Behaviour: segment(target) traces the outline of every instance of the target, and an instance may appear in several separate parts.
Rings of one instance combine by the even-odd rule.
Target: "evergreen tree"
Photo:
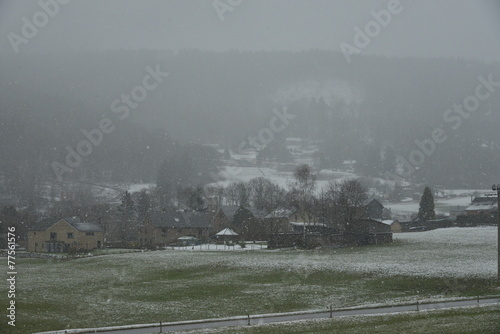
[[[139,219],[142,220],[145,216],[147,212],[150,208],[151,206],[151,202],[150,195],[144,190],[142,190],[139,196],[138,202],[137,205],[137,210]]]
[[[233,222],[232,222],[234,230],[240,234],[243,237],[247,239],[254,239],[258,235],[259,231],[259,223],[250,210],[242,206],[241,205],[236,212],[233,217]]]
[[[420,201],[419,211],[417,217],[419,220],[424,221],[435,219],[435,211],[434,198],[433,196],[430,188],[426,186]]]
[[[205,196],[203,187],[200,184],[196,187],[188,187],[179,190],[177,195],[179,202],[182,202],[192,210],[201,210],[204,206],[205,202],[204,197]]]
[[[127,191],[121,196],[121,203],[117,208],[121,224],[121,229],[120,233],[122,242],[131,237],[133,233],[133,229],[134,223],[136,216],[136,209],[135,204],[130,193]]]

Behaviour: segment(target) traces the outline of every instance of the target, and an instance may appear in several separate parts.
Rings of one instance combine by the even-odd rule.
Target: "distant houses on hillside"
[[[182,211],[167,210],[160,212],[148,212],[139,229],[139,244],[150,246],[171,245],[177,243],[179,238],[188,236],[193,237],[199,240],[207,241],[211,237],[228,225],[228,221],[226,217],[221,214],[221,211],[211,212],[190,212]]]
[[[87,251],[113,245],[120,247],[132,246],[136,247],[159,248],[166,246],[194,244],[200,242],[216,242],[233,243],[242,240],[250,240],[269,241],[270,248],[295,246],[308,247],[315,245],[338,247],[352,245],[372,244],[392,241],[393,225],[382,219],[383,205],[374,199],[358,210],[356,220],[349,226],[332,225],[318,217],[315,212],[286,208],[279,208],[270,212],[245,207],[231,206],[216,206],[197,211],[192,211],[171,209],[158,212],[151,210],[147,212],[144,218],[136,223],[126,226],[130,229],[126,234],[126,240],[122,239],[124,234],[117,233],[120,221],[96,223],[83,222],[78,217],[64,218],[46,218],[38,222],[30,229],[28,237],[28,252],[56,252]]]
[[[467,226],[490,225],[497,224],[498,210],[498,201],[496,193],[485,193],[477,196],[473,199],[470,205],[465,208],[464,213],[456,217],[456,226]]]

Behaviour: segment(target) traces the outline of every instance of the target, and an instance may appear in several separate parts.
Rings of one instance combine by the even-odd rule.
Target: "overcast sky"
[[[172,49],[195,48],[220,51],[229,49],[252,50],[298,50],[317,49],[338,50],[341,42],[354,44],[354,27],[364,28],[365,24],[373,19],[370,12],[385,9],[389,0],[350,1],[346,0],[242,0],[240,5],[224,13],[222,22],[213,4],[213,0],[74,0],[67,4],[60,6],[59,11],[28,43],[19,46],[19,52],[78,52],[96,50],[141,48],[156,49]],[[362,52],[366,54],[379,54],[391,56],[460,57],[487,60],[500,60],[500,0],[401,0],[402,13],[393,16],[391,23],[380,32]],[[41,8],[39,2],[48,2],[52,0],[5,0],[0,3],[0,51],[3,57],[15,55],[8,37],[9,32],[22,36],[23,16],[33,22],[33,17]],[[239,0],[217,0],[226,3]]]

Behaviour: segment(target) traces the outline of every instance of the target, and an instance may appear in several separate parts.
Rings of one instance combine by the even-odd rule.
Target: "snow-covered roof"
[[[487,202],[483,203],[474,203],[469,206],[464,210],[466,211],[491,211],[496,210],[497,206],[497,203],[490,203]]]
[[[84,222],[78,217],[69,217],[61,219],[56,217],[49,217],[51,218],[46,218],[39,221],[32,226],[30,230],[35,231],[44,231],[52,226],[62,220],[65,221],[77,230],[83,232],[102,232],[103,230],[97,223]]]
[[[319,223],[303,222],[290,222],[289,224],[293,226],[316,226],[327,227],[327,225],[323,223]]]
[[[264,217],[267,218],[285,218],[290,216],[295,212],[291,210],[284,208],[280,208],[276,209]]]
[[[230,228],[226,228],[216,234],[216,236],[238,236],[238,234],[231,229]]]
[[[381,224],[382,223],[386,225],[389,225],[390,226],[396,222],[393,220],[381,220]]]
[[[193,236],[182,236],[176,239],[180,240],[197,240],[197,238]]]
[[[376,219],[370,218],[369,220],[373,221],[387,225],[391,226],[393,224],[397,221],[395,220],[389,219],[385,220],[381,219]]]
[[[493,192],[491,193],[486,193],[478,195],[476,198],[482,198],[497,199],[497,193]]]
[[[103,231],[101,227],[98,225],[94,223],[82,222],[78,223],[72,223],[71,225],[75,227],[78,230],[84,232],[99,232]]]

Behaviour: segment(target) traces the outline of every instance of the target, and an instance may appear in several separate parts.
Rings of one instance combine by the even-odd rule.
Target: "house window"
[[[72,232],[68,232],[67,234],[67,238],[71,239],[74,238],[74,234]]]
[[[94,232],[86,232],[86,236],[94,236]]]
[[[55,232],[51,232],[50,235],[50,239],[52,240],[56,240],[57,238],[57,233]]]

